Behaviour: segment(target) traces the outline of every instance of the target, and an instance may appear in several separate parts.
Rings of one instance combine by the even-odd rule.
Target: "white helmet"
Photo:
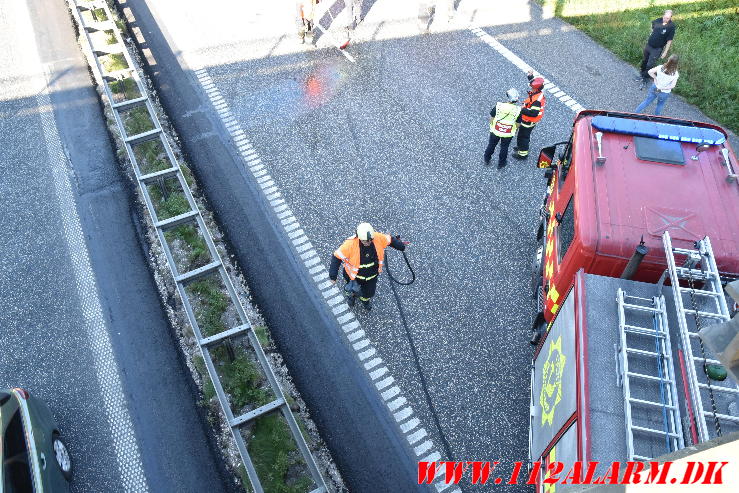
[[[512,88],[508,90],[507,89],[506,94],[507,100],[510,102],[517,102],[519,98],[519,92],[514,88]]]
[[[370,224],[365,222],[358,225],[356,232],[359,239],[369,241],[373,238],[375,234],[375,230]]]

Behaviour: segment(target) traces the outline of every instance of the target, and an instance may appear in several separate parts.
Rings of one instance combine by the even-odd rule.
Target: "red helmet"
[[[536,77],[530,81],[530,87],[536,91],[541,91],[545,83],[543,78],[541,77]]]

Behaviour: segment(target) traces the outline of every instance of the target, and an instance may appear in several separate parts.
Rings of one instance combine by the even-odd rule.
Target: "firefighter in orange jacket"
[[[530,139],[531,133],[535,125],[542,119],[546,103],[546,98],[543,92],[544,80],[542,77],[534,77],[532,70],[527,73],[531,89],[528,93],[528,97],[524,101],[521,110],[521,120],[517,136],[517,144],[513,149],[513,157],[522,160],[527,158],[529,154]]]
[[[339,267],[344,266],[343,276],[347,283],[344,289],[349,305],[353,307],[358,296],[367,310],[371,310],[371,298],[375,295],[377,280],[383,268],[385,249],[389,246],[401,251],[405,250],[405,245],[399,238],[375,231],[369,223],[362,223],[357,226],[356,234],[346,239],[343,243],[333,254],[328,276],[334,283],[337,279]]]

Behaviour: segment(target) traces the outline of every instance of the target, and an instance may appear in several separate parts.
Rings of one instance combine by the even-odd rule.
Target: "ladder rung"
[[[642,327],[625,324],[623,329],[628,332],[636,334],[645,335],[657,338],[664,338],[665,336],[663,333],[655,331],[655,330]]]
[[[658,357],[662,356],[666,359],[670,359],[670,355],[664,354],[660,355],[659,353],[648,351],[631,348],[627,347],[627,352],[641,355],[654,357]]]
[[[723,294],[721,293],[717,293],[717,292],[698,289],[694,289],[682,287],[679,287],[680,291],[685,293],[689,293],[693,292],[698,295],[705,296],[717,297],[718,296]]]
[[[167,230],[177,226],[183,223],[190,222],[191,219],[199,214],[199,211],[192,210],[185,213],[163,220],[158,222],[154,224],[155,228],[159,228],[163,230]]]
[[[631,426],[632,430],[635,430],[648,433],[651,433],[664,436],[665,435],[676,438],[678,437],[678,435],[674,433],[666,432],[662,430],[657,430],[634,425]]]
[[[632,299],[636,300],[645,301],[650,303],[654,302],[652,298],[647,298],[636,296],[624,294],[623,296],[625,300],[628,299]]]
[[[649,457],[638,455],[634,454],[636,455],[633,455],[632,460],[650,461],[654,458],[653,457]]]
[[[649,375],[638,373],[631,372],[627,372],[627,375],[631,377],[638,378],[655,381],[667,383],[670,383],[670,380],[665,379]]]
[[[85,25],[85,30],[90,33],[101,31],[111,30],[115,30],[115,24],[111,21],[99,21],[90,23]]]
[[[179,170],[178,166],[154,172],[146,175],[142,175],[139,179],[142,183],[147,184],[148,182],[156,180],[162,178],[166,178],[172,175],[176,175]]]
[[[260,407],[239,416],[230,421],[229,425],[233,428],[239,427],[245,423],[274,410],[286,403],[282,398],[277,398],[277,399]]]
[[[134,145],[140,142],[153,138],[161,133],[161,128],[154,128],[154,129],[131,136],[124,139],[127,144]]]
[[[716,417],[721,420],[723,420],[730,421],[735,423],[739,423],[739,418],[738,416],[734,416],[722,414],[720,413],[716,413]],[[703,414],[708,417],[712,417],[715,415],[710,411],[703,411]]]
[[[707,280],[710,276],[709,272],[705,272],[698,269],[690,269],[683,267],[676,267],[676,272],[679,278],[686,279],[690,277],[694,280]]]
[[[141,97],[127,100],[112,104],[112,107],[119,110],[123,109],[127,109],[128,107],[137,105],[148,100],[146,96]]]
[[[703,312],[703,311],[688,309],[682,309],[686,314],[695,315],[697,314],[700,317],[716,319],[724,321],[728,321],[730,319],[726,315],[719,313]]]
[[[737,388],[726,387],[714,384],[711,387],[712,391],[717,392],[726,392],[730,393],[739,394],[739,389]],[[708,385],[703,383],[697,383],[700,388],[708,389]]]
[[[663,310],[652,307],[645,306],[626,303],[623,303],[623,307],[626,308],[637,311],[642,311],[652,313],[662,313],[662,311]]]
[[[672,249],[674,254],[679,254],[691,256],[696,256],[697,258],[701,258],[700,252],[696,250],[686,249],[685,248],[673,247]]]
[[[721,364],[721,362],[717,360],[709,358],[705,358],[705,364]],[[692,356],[693,360],[697,362],[703,363],[704,362],[704,358],[702,357],[696,356]]]
[[[209,337],[204,338],[199,341],[201,346],[207,347],[215,344],[223,340],[246,331],[250,329],[250,325],[241,325],[219,333]]]
[[[116,54],[120,54],[124,53],[125,49],[124,47],[120,47],[116,45],[112,45],[108,48],[97,48],[93,50],[94,55],[99,57]]]
[[[119,81],[121,79],[130,77],[130,74],[135,70],[131,67],[128,67],[112,72],[103,73],[103,77],[106,81],[111,82]]]
[[[655,407],[671,409],[676,409],[676,406],[672,405],[664,404],[656,402],[638,399],[636,398],[629,398],[630,401],[636,403],[644,405],[654,406]]]
[[[309,492],[310,493],[326,493],[327,490],[322,486],[319,487]]]
[[[221,262],[215,261],[196,269],[187,272],[176,277],[175,280],[178,283],[184,283],[203,276],[208,274],[213,271],[218,269],[221,265]]]

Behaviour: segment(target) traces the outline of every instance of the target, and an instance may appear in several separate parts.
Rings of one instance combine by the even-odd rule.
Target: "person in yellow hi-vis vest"
[[[498,168],[503,168],[507,163],[508,150],[513,137],[515,136],[517,128],[517,124],[520,120],[520,116],[521,108],[516,104],[519,98],[519,94],[516,89],[512,88],[506,92],[507,102],[497,102],[495,107],[490,111],[490,133],[488,145],[484,154],[484,162],[488,166],[499,141],[501,145],[498,163]]]

